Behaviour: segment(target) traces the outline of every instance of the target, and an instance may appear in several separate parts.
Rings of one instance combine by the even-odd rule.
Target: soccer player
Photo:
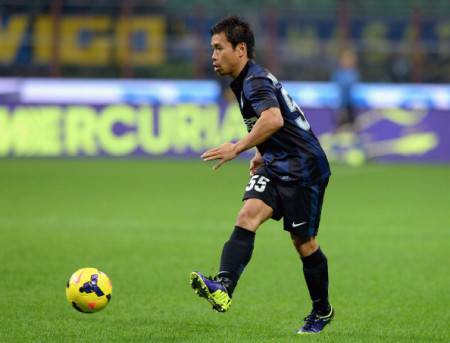
[[[333,319],[334,311],[328,300],[328,272],[327,259],[316,241],[325,189],[331,174],[326,156],[302,111],[272,74],[253,61],[254,36],[249,24],[233,15],[217,23],[211,30],[212,64],[215,72],[221,76],[230,75],[233,79],[230,86],[236,97],[248,131],[247,135],[235,143],[228,142],[207,151],[201,156],[204,161],[218,160],[213,169],[217,169],[226,162],[232,160],[244,151],[256,147],[256,152],[250,163],[250,180],[245,189],[243,203],[230,238],[223,246],[219,272],[214,278],[207,278],[199,272],[192,272],[190,278],[191,286],[197,294],[210,302],[216,311],[225,312],[230,308],[232,296],[241,274],[251,258],[256,232],[260,225],[270,218],[277,220],[284,218],[284,230],[288,231],[303,264],[303,272],[312,301],[312,310],[296,333],[318,333]]]

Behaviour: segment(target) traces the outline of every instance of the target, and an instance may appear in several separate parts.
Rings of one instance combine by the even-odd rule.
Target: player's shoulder
[[[277,81],[273,83],[278,82],[274,76],[267,69],[256,63],[252,61],[251,60],[247,74],[244,80],[244,83],[247,82],[259,79],[267,79],[271,81]]]
[[[279,83],[275,76],[269,71],[263,67],[253,62],[251,64],[246,76],[245,77],[243,83],[244,92],[251,92],[257,89],[262,88],[272,88]]]

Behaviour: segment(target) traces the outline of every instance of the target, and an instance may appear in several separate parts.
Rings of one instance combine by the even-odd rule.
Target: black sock
[[[329,313],[330,309],[330,305],[328,301],[328,270],[327,259],[320,248],[312,254],[306,257],[302,257],[301,259],[303,263],[303,271],[313,305],[313,309],[319,312],[320,315],[325,315]]]
[[[230,238],[224,245],[222,252],[220,266],[220,271],[217,276],[217,277],[224,285],[227,289],[228,293],[231,297],[240,276],[251,257],[254,245],[255,233],[240,227],[235,226]]]

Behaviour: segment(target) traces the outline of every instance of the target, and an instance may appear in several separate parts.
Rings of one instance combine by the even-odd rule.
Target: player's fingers
[[[216,170],[222,166],[226,161],[225,159],[221,159],[220,162],[213,166],[213,170]]]
[[[204,157],[203,160],[204,161],[209,161],[214,160],[221,159],[221,156],[219,155],[212,155],[208,157]]]
[[[218,152],[219,150],[219,148],[214,148],[212,149],[211,149],[205,152],[201,155],[201,158],[207,157]]]
[[[216,158],[221,155],[217,153],[208,153],[210,154],[205,154],[200,157],[205,160],[205,159],[210,158]]]

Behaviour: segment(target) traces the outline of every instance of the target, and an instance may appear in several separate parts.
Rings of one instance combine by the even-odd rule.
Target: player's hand
[[[256,171],[263,165],[263,160],[261,155],[258,151],[252,159],[251,158],[249,170],[251,176],[255,175]]]
[[[211,149],[202,154],[201,157],[204,160],[202,161],[220,160],[217,164],[213,166],[213,170],[218,169],[224,163],[233,159],[237,156],[236,148],[235,144],[231,143],[224,143],[219,147]]]

